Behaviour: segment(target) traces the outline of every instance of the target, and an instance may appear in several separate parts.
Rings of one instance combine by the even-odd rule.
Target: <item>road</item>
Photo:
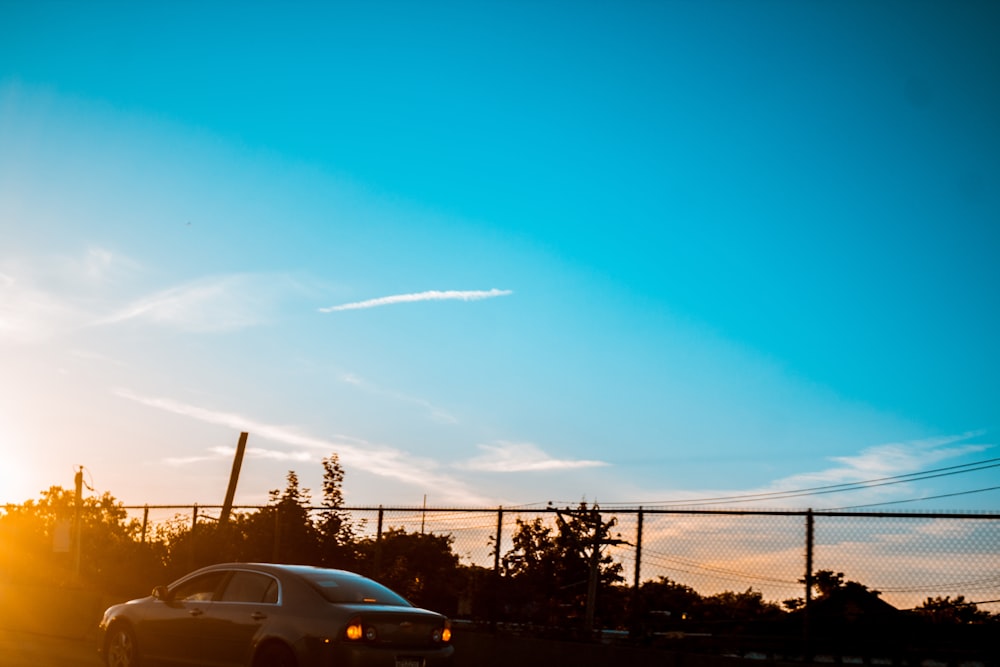
[[[84,640],[63,638],[30,633],[0,631],[0,663],[5,667],[101,667],[102,663],[97,655],[95,640],[91,639]]]
[[[687,656],[682,660],[676,654],[654,651],[617,649],[599,644],[584,644],[493,636],[487,634],[469,633],[457,638],[455,667],[498,667],[502,665],[518,665],[522,667],[548,667],[552,665],[571,664],[580,667],[603,667],[626,664],[638,667],[739,667],[742,661],[710,656]],[[96,652],[96,639],[91,635],[85,639],[67,638],[29,632],[0,630],[0,667],[104,667]]]

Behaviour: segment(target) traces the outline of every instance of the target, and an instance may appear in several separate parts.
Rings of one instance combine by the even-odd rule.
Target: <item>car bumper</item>
[[[454,660],[454,647],[449,645],[431,649],[424,648],[414,649],[367,645],[355,645],[340,643],[330,645],[322,662],[322,667],[452,667]]]

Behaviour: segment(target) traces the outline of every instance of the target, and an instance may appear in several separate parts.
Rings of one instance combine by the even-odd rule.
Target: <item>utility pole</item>
[[[593,630],[596,612],[597,595],[600,575],[600,569],[601,551],[603,546],[627,545],[627,541],[608,537],[608,530],[617,523],[615,518],[604,524],[597,504],[590,509],[570,510],[555,510],[564,523],[568,523],[564,515],[579,519],[593,530],[590,542],[588,587],[586,609],[586,630],[589,632]]]
[[[93,491],[93,488],[85,484],[83,474],[84,466],[78,464],[74,479],[75,492],[74,497],[73,546],[73,571],[75,580],[79,583],[81,568],[82,536],[82,512],[83,500],[82,495],[83,487],[86,486],[88,490]]]
[[[81,557],[81,547],[82,529],[81,522],[82,500],[83,474],[83,466],[77,466],[77,470],[74,477],[75,490],[74,517],[74,564],[73,568],[75,581],[80,581]]]
[[[245,451],[248,436],[248,432],[241,432],[235,454],[225,500],[219,520],[219,526],[225,525],[228,521],[232,507],[238,480]]]

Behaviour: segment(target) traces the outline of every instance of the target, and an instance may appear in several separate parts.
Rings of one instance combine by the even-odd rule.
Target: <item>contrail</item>
[[[452,290],[444,291],[434,290],[417,293],[393,295],[357,302],[322,308],[318,310],[325,313],[331,312],[372,308],[387,305],[425,301],[455,300],[470,301],[486,299],[509,295],[514,293],[510,290],[501,290],[495,288],[487,291],[481,290],[472,290],[464,291]]]

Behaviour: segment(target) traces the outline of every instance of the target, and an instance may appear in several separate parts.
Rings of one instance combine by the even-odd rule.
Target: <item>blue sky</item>
[[[337,450],[345,463],[348,503],[515,504],[588,500],[634,504],[861,481],[995,458],[1000,416],[1000,44],[1000,12],[993,3],[761,2],[508,3],[142,4],[0,3],[0,502],[22,502],[52,484],[71,485],[74,465],[85,465],[95,486],[131,503],[221,503],[238,433],[251,432],[237,501],[261,503],[291,468],[318,490],[321,457]],[[926,497],[998,486],[996,468],[932,480],[787,502],[830,507]],[[906,504],[901,507],[997,509],[993,491]]]

